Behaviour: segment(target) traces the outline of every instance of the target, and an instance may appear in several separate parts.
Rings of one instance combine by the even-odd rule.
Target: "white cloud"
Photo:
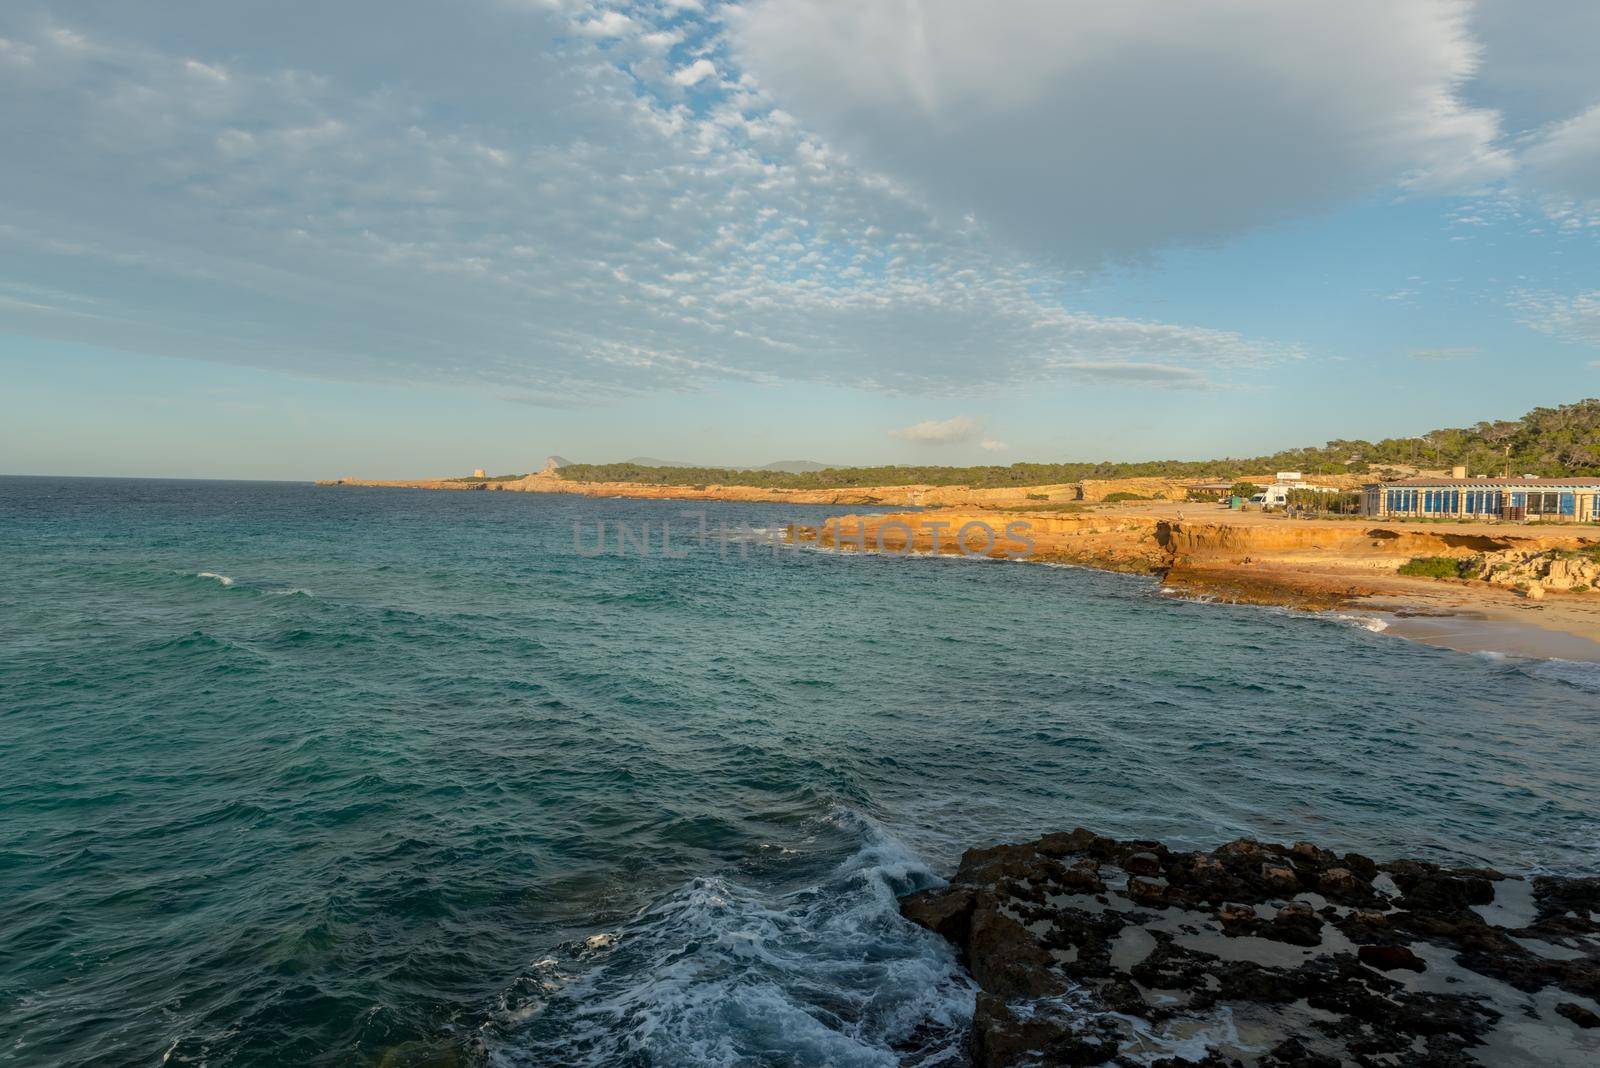
[[[594,18],[581,22],[578,27],[579,31],[587,36],[598,38],[618,37],[626,35],[635,29],[636,25],[633,19],[615,10],[606,10]]]
[[[979,442],[979,448],[988,452],[1001,452],[1009,449],[1009,445],[1004,442],[992,439],[986,439]]]
[[[1600,5],[1590,0],[1475,0],[1471,14],[1471,28],[1482,44],[1482,60],[1472,84],[1465,90],[1474,98],[1501,111],[1506,128],[1514,133],[1538,129],[1569,117],[1600,100],[1600,65],[1595,62],[1595,42],[1600,40]]]
[[[1538,195],[1600,214],[1600,103],[1574,117],[1554,124],[1539,133],[1523,154],[1521,184]]]
[[[1479,354],[1481,350],[1475,347],[1443,347],[1437,348],[1412,350],[1409,354],[1411,359],[1423,361],[1453,361],[1467,359]]]
[[[693,86],[706,79],[715,77],[717,73],[715,65],[709,60],[702,58],[687,66],[677,70],[672,74],[672,79],[676,84],[686,87]]]
[[[1216,386],[1203,369],[1182,365],[1121,360],[1093,360],[1074,359],[1064,361],[1063,366],[1086,380],[1174,389],[1207,389]]]
[[[1519,321],[1529,327],[1567,342],[1582,345],[1600,345],[1600,290],[1568,296],[1544,292],[1520,291],[1514,295],[1511,304],[1519,314]]]
[[[997,250],[971,230],[942,224],[893,184],[853,167],[726,67],[693,109],[671,85],[672,68],[640,39],[663,28],[637,7],[627,41],[572,33],[603,17],[584,4],[565,22],[522,4],[459,9],[353,0],[337,12],[349,24],[321,37],[282,33],[268,13],[239,25],[108,5],[96,26],[60,28],[49,4],[0,8],[0,35],[26,63],[0,63],[0,142],[32,146],[27,167],[0,156],[0,279],[39,287],[0,307],[0,326],[26,334],[361,380],[476,382],[544,403],[597,403],[646,391],[707,389],[721,382],[822,381],[866,390],[943,395],[1058,380],[1203,387],[1297,355],[1296,347],[1211,328],[1083,313],[1063,304],[1064,280]],[[380,42],[351,29],[378,17],[391,29]],[[704,48],[704,27],[680,30]]]
[[[965,416],[957,416],[943,420],[928,420],[904,428],[888,431],[889,436],[905,441],[918,444],[956,444],[970,442],[979,435],[979,427],[975,420]]]
[[[1001,5],[945,0],[863,3],[853,0],[756,0],[733,17],[734,53],[748,72],[801,121],[957,219],[967,214],[1028,248],[1079,265],[1136,257],[1170,244],[1212,241],[1387,188],[1456,189],[1504,177],[1512,163],[1496,146],[1496,114],[1461,104],[1457,92],[1476,67],[1478,49],[1468,33],[1468,6],[1456,0],[1346,0],[1338,4],[1248,0],[1175,4],[1162,0],[1017,0]]]

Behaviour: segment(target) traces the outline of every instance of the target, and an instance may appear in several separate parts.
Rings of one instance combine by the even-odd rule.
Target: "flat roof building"
[[[1600,522],[1600,476],[1567,479],[1478,477],[1420,478],[1370,484],[1363,488],[1362,510],[1365,515],[1381,517],[1533,520],[1560,522]]]

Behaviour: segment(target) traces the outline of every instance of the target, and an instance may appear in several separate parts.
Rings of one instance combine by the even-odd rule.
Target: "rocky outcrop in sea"
[[[1176,852],[1155,841],[1120,841],[1080,829],[1024,843],[968,850],[950,884],[903,897],[902,914],[954,943],[979,987],[970,1049],[976,1065],[1258,1065],[1282,1068],[1395,1065],[1600,1065],[1600,878],[1515,877],[1484,869],[1452,869],[1413,859],[1381,863],[1354,853],[1339,855],[1306,842],[1287,846],[1240,839],[1210,852]]]

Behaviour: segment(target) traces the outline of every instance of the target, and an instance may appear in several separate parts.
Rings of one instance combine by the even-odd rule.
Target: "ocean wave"
[[[1552,659],[1523,664],[1523,672],[1534,677],[1558,682],[1587,693],[1600,693],[1600,663]]]
[[[208,571],[197,572],[194,577],[214,580],[224,587],[232,586],[236,583],[233,578],[224,574]]]
[[[698,877],[654,903],[616,932],[604,932],[569,944],[537,964],[507,995],[491,1025],[493,1061],[502,1065],[660,1063],[724,1066],[776,1063],[854,1068],[961,1064],[962,1043],[971,1019],[975,991],[945,941],[905,921],[898,912],[898,894],[934,881],[926,866],[903,844],[852,812],[839,818],[862,828],[866,841],[818,884],[782,893],[764,891],[720,876]]]
[[[1374,633],[1381,633],[1389,629],[1390,625],[1386,620],[1374,615],[1356,615],[1341,613],[1337,613],[1332,617],[1342,623]]]

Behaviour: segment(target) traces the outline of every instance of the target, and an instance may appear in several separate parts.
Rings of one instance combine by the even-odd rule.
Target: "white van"
[[[1249,498],[1249,503],[1262,507],[1284,507],[1287,503],[1288,486],[1275,485],[1266,488],[1263,492],[1256,494]]]

